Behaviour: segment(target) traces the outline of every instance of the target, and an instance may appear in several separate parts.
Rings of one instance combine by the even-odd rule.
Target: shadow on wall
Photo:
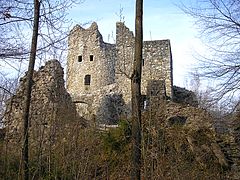
[[[112,94],[108,94],[103,97],[100,103],[99,109],[97,110],[96,117],[97,123],[104,124],[117,124],[120,119],[124,117],[127,117],[127,106],[124,101],[122,95],[123,94],[113,93]]]

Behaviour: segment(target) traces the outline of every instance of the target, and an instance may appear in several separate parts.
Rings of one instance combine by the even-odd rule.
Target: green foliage
[[[130,142],[131,132],[131,128],[129,122],[125,120],[121,120],[118,125],[120,126],[117,128],[113,128],[108,131],[102,135],[103,140],[104,148],[106,152],[111,154],[113,152],[119,153],[119,152],[123,151],[124,147]]]

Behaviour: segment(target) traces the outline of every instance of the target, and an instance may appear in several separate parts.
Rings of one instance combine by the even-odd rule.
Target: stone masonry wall
[[[64,86],[63,70],[60,64],[57,60],[53,60],[48,62],[36,72],[34,72],[31,102],[30,111],[30,134],[31,140],[37,143],[41,141],[48,142],[58,134],[56,133],[61,133],[61,128],[66,128],[69,124],[77,122],[81,126],[85,126],[85,121],[81,118],[77,114],[75,105],[73,104],[70,96],[67,92]],[[20,81],[20,85],[15,94],[12,98],[8,100],[4,121],[6,129],[6,137],[9,141],[20,142],[22,139],[23,127],[23,123],[22,116],[23,110],[24,94],[26,82],[26,75]]]
[[[116,44],[117,54],[115,72],[116,70],[116,81],[119,85],[119,89],[123,95],[124,100],[128,103],[130,102],[131,96],[131,80],[130,78],[132,73],[134,56],[134,37],[133,32],[128,29],[122,22],[118,22],[116,25]]]
[[[90,94],[94,91],[100,88],[110,84],[114,83],[115,77],[115,73],[114,69],[115,63],[115,45],[109,44],[103,42],[102,36],[98,30],[98,27],[96,23],[93,23],[88,29],[84,29],[78,25],[74,27],[70,34],[68,42],[69,46],[68,54],[67,71],[67,88],[72,96],[77,96],[80,94]],[[89,82],[86,86],[85,81],[86,75],[90,75]]]
[[[160,81],[164,80],[166,89],[166,95],[171,98],[173,94],[172,93],[173,82],[172,67],[172,57],[170,44],[170,40],[158,40],[154,41],[143,41],[143,58],[142,65],[143,63],[142,72],[142,94],[146,95],[147,92],[148,82],[154,80],[160,80]],[[125,102],[130,102],[131,94],[131,82],[129,78],[131,75],[133,66],[134,54],[134,37],[133,32],[128,29],[124,24],[125,23],[118,22],[116,28],[116,46],[117,50],[116,73],[116,81],[119,85],[119,87],[122,91],[124,95]]]
[[[102,36],[98,30],[97,24],[93,23],[89,28],[85,29],[78,25],[74,27],[70,33],[69,42],[67,78],[67,89],[76,103],[79,114],[88,119],[92,119],[100,112],[104,112],[105,116],[101,116],[101,122],[105,117],[107,122],[109,122],[109,117],[112,117],[113,111],[111,103],[109,103],[112,96],[105,97],[111,89],[111,93],[115,94],[113,100],[117,96],[121,97],[125,108],[125,112],[131,112],[131,77],[133,68],[134,56],[134,48],[135,40],[133,32],[128,29],[123,22],[116,22],[116,44],[108,44],[103,41]],[[172,60],[170,42],[169,40],[160,40],[156,41],[144,41],[143,52],[143,63],[142,86],[142,94],[146,96],[150,81],[159,81],[163,82],[166,89],[166,95],[172,98]],[[86,86],[86,75],[90,76],[90,81]],[[114,89],[108,88],[114,84]],[[93,55],[93,59],[89,58]]]
[[[104,124],[116,124],[119,119],[128,117],[129,111],[129,110],[123,99],[122,94],[118,92],[118,87],[116,83],[110,85],[109,85],[108,85],[98,90],[91,94],[87,94],[78,96],[73,98],[73,102],[76,104],[77,110],[80,116],[84,117],[85,119],[92,120],[94,120],[89,122],[90,123],[94,123],[94,125],[101,123]]]
[[[172,57],[171,52],[170,41],[168,40],[159,40],[157,41],[144,41],[143,48],[143,57],[142,78],[142,93],[146,95],[147,89],[147,85],[149,80],[165,80],[166,94],[168,97],[172,97],[173,78],[172,73]]]

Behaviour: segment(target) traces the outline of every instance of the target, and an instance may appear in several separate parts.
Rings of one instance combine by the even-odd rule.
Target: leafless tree
[[[0,128],[3,128],[3,121],[5,109],[5,105],[6,105],[5,103],[10,97],[11,96],[13,95],[15,88],[16,90],[17,80],[15,79],[11,79],[3,77],[5,76],[0,75]]]
[[[18,61],[29,60],[30,49],[29,45],[31,41],[31,30],[33,26],[33,1],[29,0],[18,1],[16,0],[11,0],[7,1],[0,1],[0,42],[2,42],[0,46],[0,58],[1,62],[11,62],[11,64],[17,64]],[[69,30],[70,22],[67,18],[67,10],[75,4],[83,1],[81,0],[76,1],[70,0],[71,1],[62,0],[58,1],[48,0],[40,0],[42,7],[40,11],[40,28],[38,33],[39,41],[37,49],[37,53],[38,65],[46,59],[52,58],[59,59],[62,55],[62,50],[64,50],[68,47],[66,42]],[[22,71],[26,70],[27,65],[26,61],[25,61],[25,65]]]
[[[33,82],[33,74],[36,57],[37,48],[38,40],[38,36],[40,21],[40,10],[41,4],[39,0],[34,0],[34,17],[32,37],[31,47],[30,54],[29,63],[26,80],[26,87],[24,100],[23,111],[23,119],[24,125],[23,130],[24,128],[23,135],[24,139],[23,146],[23,150],[22,154],[24,167],[24,179],[27,180],[29,179],[29,157],[28,150],[29,144],[28,146],[29,126],[30,106],[31,98],[31,94]]]
[[[29,58],[28,68],[26,82],[26,89],[24,98],[23,115],[24,128],[23,137],[23,153],[22,151],[23,165],[24,179],[29,179],[28,147],[28,143],[29,113],[29,109],[30,105],[34,66],[36,61],[36,57],[49,50],[49,48],[56,49],[58,43],[67,38],[67,33],[63,30],[66,30],[64,23],[66,23],[66,10],[73,5],[74,1],[70,1],[62,0],[58,1],[48,0],[25,0],[21,1],[15,0],[10,0],[8,1],[1,1],[0,6],[0,28],[4,30],[2,32],[6,33],[1,40],[6,42],[0,49],[0,57],[5,58],[9,58],[26,55],[26,58],[30,57]],[[26,44],[31,44],[30,48],[22,48],[25,47],[30,47],[20,44],[26,40]],[[32,40],[27,39],[30,35]],[[31,34],[31,30],[32,32],[32,37]]]
[[[142,27],[143,18],[142,20],[143,14],[143,0],[136,0],[136,4],[135,35],[135,49],[133,69],[133,73],[131,78],[132,98],[132,134],[133,150],[132,179],[135,179],[133,180],[141,179],[141,125],[141,93],[141,83],[142,63],[142,59],[143,37],[143,25]]]
[[[199,27],[201,38],[206,42],[208,50],[207,56],[203,55],[197,57],[201,60],[199,69],[200,77],[205,78],[209,78],[214,81],[214,100],[217,101],[225,99],[231,100],[234,99],[239,98],[240,90],[240,61],[239,57],[240,43],[240,5],[238,0],[205,0],[201,1],[194,1],[191,6],[186,5],[182,5],[181,8],[188,14],[192,16],[195,20],[197,27]]]

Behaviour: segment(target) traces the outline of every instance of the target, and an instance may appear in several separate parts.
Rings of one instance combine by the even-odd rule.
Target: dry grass
[[[93,128],[81,128],[73,123],[63,128],[59,128],[60,132],[51,140],[37,143],[31,141],[30,152],[30,163],[31,179],[125,179],[129,179],[130,175],[131,159],[131,144],[130,139],[131,133],[129,125],[125,122],[119,128],[104,132],[100,132]],[[202,129],[198,131],[192,131],[180,125],[176,125],[169,127],[162,127],[160,122],[164,121],[164,118],[159,120],[157,117],[165,117],[160,115],[153,117],[148,114],[144,116],[142,148],[142,179],[180,179],[184,180],[189,179],[224,179],[225,172],[218,162],[215,156],[208,148],[211,143],[213,137],[208,129]],[[1,142],[0,165],[0,176],[6,179],[17,179],[21,177],[20,160],[21,144],[14,144],[14,147],[9,147],[12,145],[5,142]],[[14,148],[16,151],[9,151]]]

